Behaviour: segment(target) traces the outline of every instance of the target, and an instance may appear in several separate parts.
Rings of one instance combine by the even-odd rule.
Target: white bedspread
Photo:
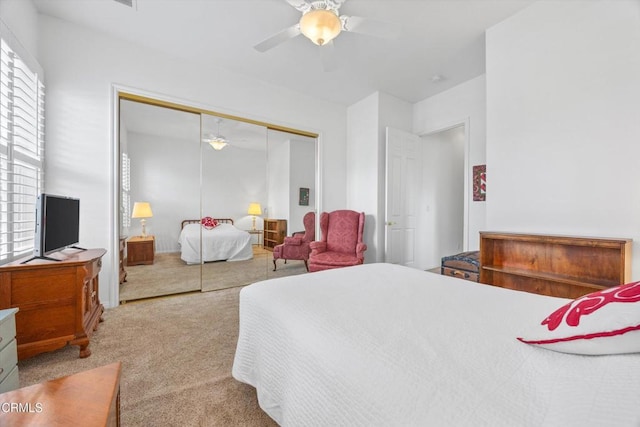
[[[236,379],[256,387],[260,406],[281,425],[294,426],[636,426],[640,425],[640,355],[580,356],[559,353],[523,344],[515,339],[530,325],[541,320],[566,300],[497,288],[390,264],[366,264],[359,266],[263,281],[246,287],[240,292],[240,331],[232,373]]]
[[[179,243],[181,247],[181,259],[189,264],[197,264],[201,262],[200,253],[200,234],[202,231],[202,256],[205,262],[225,260],[230,261],[239,261],[251,259],[253,255],[251,236],[247,231],[240,230],[231,224],[222,223],[212,229],[207,229],[198,224],[187,224],[182,230],[179,237]]]

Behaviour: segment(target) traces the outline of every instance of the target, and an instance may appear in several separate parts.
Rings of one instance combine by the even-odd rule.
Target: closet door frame
[[[112,175],[110,186],[110,241],[111,275],[112,281],[106,286],[109,291],[109,307],[115,307],[120,304],[119,295],[119,274],[120,190],[121,177],[120,170],[120,147],[119,142],[120,122],[120,100],[124,99],[177,110],[187,112],[211,115],[244,122],[266,127],[269,130],[276,130],[316,139],[315,154],[315,169],[316,191],[315,204],[317,213],[322,212],[322,167],[322,136],[321,132],[307,131],[266,122],[193,105],[184,100],[125,86],[113,84],[111,88],[111,109],[112,115],[111,138],[112,152],[110,168]],[[318,229],[318,221],[315,228]]]

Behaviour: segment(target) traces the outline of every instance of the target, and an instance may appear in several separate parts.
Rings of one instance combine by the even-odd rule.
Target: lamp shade
[[[342,27],[342,23],[340,19],[334,11],[325,9],[313,9],[303,15],[299,21],[300,31],[314,43],[321,46],[333,40],[341,31]]]
[[[150,203],[146,202],[135,202],[132,214],[132,218],[149,218],[154,216],[151,209]]]
[[[247,213],[250,215],[262,215],[262,211],[260,203],[250,203]]]

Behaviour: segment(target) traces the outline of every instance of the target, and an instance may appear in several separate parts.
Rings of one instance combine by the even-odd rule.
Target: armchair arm
[[[363,261],[364,259],[364,253],[367,249],[367,245],[364,243],[357,243],[356,248],[356,255],[359,260]]]
[[[284,239],[284,243],[285,245],[296,246],[300,246],[302,242],[302,239],[299,237],[285,237]]]
[[[326,242],[320,241],[314,241],[310,242],[310,247],[312,251],[310,256],[318,255],[318,254],[326,251]]]

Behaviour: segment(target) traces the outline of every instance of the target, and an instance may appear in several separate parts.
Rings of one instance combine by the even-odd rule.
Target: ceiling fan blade
[[[304,13],[311,9],[312,7],[311,1],[305,0],[285,0],[286,2],[299,11]]]
[[[381,38],[396,39],[400,37],[402,32],[399,25],[381,21],[374,20],[362,17],[354,16],[346,16],[344,15],[340,17],[343,24],[343,30],[347,31]]]
[[[286,28],[261,42],[254,46],[255,49],[260,52],[264,52],[276,46],[301,34],[298,23],[293,26]]]
[[[321,64],[322,62],[323,71],[328,72],[335,71],[338,67],[338,63],[333,42],[333,40],[319,47]]]

